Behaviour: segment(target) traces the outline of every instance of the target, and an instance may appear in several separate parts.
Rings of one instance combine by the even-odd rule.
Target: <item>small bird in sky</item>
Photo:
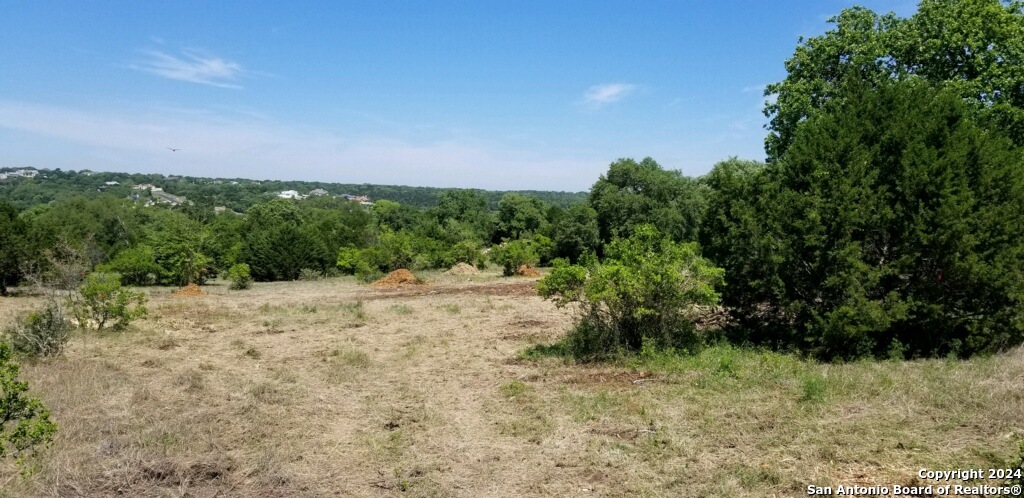
[[[177,148],[174,148],[168,147],[166,148],[172,151],[173,152],[175,152],[181,149]]]

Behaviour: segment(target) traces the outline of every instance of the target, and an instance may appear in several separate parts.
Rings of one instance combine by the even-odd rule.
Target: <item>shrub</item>
[[[570,348],[575,355],[583,357],[598,357],[624,350],[637,352],[646,342],[656,347],[690,349],[699,346],[694,323],[700,314],[699,306],[716,304],[719,296],[715,289],[723,280],[724,271],[696,254],[696,243],[676,243],[650,225],[640,225],[627,240],[615,239],[606,247],[606,260],[589,268],[561,263],[537,283],[540,296],[551,299],[560,307],[572,304],[580,308],[577,324],[568,338]]]
[[[40,445],[45,445],[51,442],[57,426],[50,420],[48,409],[37,399],[24,396],[28,388],[27,383],[18,381],[19,367],[12,359],[12,353],[9,345],[0,342],[0,457],[14,456],[20,462]]]
[[[555,244],[552,239],[541,234],[537,234],[532,239],[530,243],[541,265],[550,264],[556,253],[556,249]]]
[[[313,269],[309,268],[302,268],[299,272],[298,279],[304,281],[316,281],[324,279],[324,273],[318,270]]]
[[[508,242],[493,248],[490,253],[490,259],[495,263],[503,267],[503,275],[510,276],[514,274],[517,268],[523,265],[536,263],[538,259],[537,255],[529,241],[520,239]]]
[[[481,252],[479,243],[472,240],[463,240],[453,245],[449,252],[448,259],[445,263],[445,266],[452,266],[457,263],[462,262],[479,267],[483,267],[485,259],[485,255]]]
[[[70,320],[66,317],[63,306],[57,300],[51,300],[40,310],[32,312],[16,320],[14,324],[4,330],[3,339],[8,342],[15,353],[29,357],[42,356],[46,357],[61,355],[69,339],[69,334],[72,327]]]
[[[122,329],[135,319],[143,317],[148,313],[145,307],[146,297],[144,293],[121,287],[120,275],[113,273],[90,273],[79,288],[79,296],[73,298],[73,309],[80,326],[95,324],[97,330],[101,330],[109,324],[116,329]]]
[[[251,277],[249,265],[244,263],[238,263],[229,268],[227,275],[227,279],[231,282],[228,289],[235,290],[241,290],[248,289],[252,286],[253,278]]]
[[[145,245],[139,245],[122,251],[112,260],[106,264],[98,267],[98,271],[120,273],[122,283],[129,285],[152,285],[156,282],[157,276],[164,271],[156,262],[153,249]]]

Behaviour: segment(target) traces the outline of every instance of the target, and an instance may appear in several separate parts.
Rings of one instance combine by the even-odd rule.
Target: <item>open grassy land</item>
[[[991,358],[821,365],[778,354],[716,346],[694,357],[651,355],[614,364],[584,365],[522,353],[532,344],[553,342],[571,326],[571,315],[534,296],[532,279],[426,274],[429,285],[376,290],[349,279],[256,285],[251,291],[229,292],[225,286],[209,286],[205,297],[175,297],[169,289],[149,288],[151,316],[122,333],[77,334],[64,358],[24,364],[22,377],[51,409],[59,427],[55,444],[44,452],[33,475],[23,479],[11,462],[0,463],[0,496],[664,496],[803,496],[807,485],[915,483],[918,469],[989,468],[1011,455],[1013,432],[1024,432],[1024,348]],[[39,303],[34,297],[0,299],[0,324]]]

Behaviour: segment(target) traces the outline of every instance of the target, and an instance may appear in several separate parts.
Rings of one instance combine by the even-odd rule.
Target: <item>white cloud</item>
[[[175,80],[209,85],[224,88],[242,88],[236,81],[241,77],[248,74],[239,63],[202,53],[199,51],[183,50],[179,56],[156,50],[145,50],[141,52],[146,56],[146,60],[136,62],[130,66],[134,69],[151,73],[166,78]]]
[[[591,86],[584,94],[584,101],[589,105],[595,107],[599,107],[619,101],[631,94],[636,89],[636,85],[623,83],[611,83]]]

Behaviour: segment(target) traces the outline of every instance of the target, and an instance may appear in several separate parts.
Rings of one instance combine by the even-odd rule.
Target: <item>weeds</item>
[[[413,313],[413,309],[409,306],[405,304],[397,304],[391,305],[388,309],[393,313],[400,315],[409,315]]]

